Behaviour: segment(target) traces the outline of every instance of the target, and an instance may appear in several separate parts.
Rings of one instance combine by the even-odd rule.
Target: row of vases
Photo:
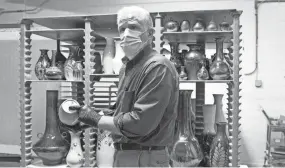
[[[41,54],[35,66],[35,71],[36,77],[40,80],[69,80],[71,81],[82,80],[83,76],[83,72],[82,59],[80,56],[80,48],[76,46],[69,46],[69,57],[66,59],[62,54],[60,50],[60,42],[61,41],[57,40],[57,50],[52,50],[52,57],[51,61],[48,55],[48,50],[46,49],[41,49]]]
[[[196,31],[219,31],[217,30],[226,31],[230,31],[231,29],[230,24],[226,21],[226,17],[224,17],[224,21],[223,22],[219,24],[219,28],[218,26],[215,22],[213,16],[212,19],[209,23],[207,27],[205,25],[202,19],[201,18],[197,18],[195,23],[191,29],[190,22],[187,20],[183,20],[180,25],[178,22],[171,19],[165,24],[165,28],[167,32],[175,32],[179,31],[183,32]]]
[[[66,157],[66,162],[68,166],[74,168],[81,167],[84,161],[84,159],[81,145],[80,136],[81,132],[77,132],[77,133],[70,131],[69,132],[71,138],[70,145],[61,132],[60,129],[57,105],[58,105],[58,90],[47,90],[46,95],[46,124],[44,133],[40,140],[36,142],[33,146],[33,150],[42,161],[44,165],[51,166],[58,165],[63,163]]]
[[[179,43],[170,43],[171,51],[171,55],[170,59],[174,64],[179,74],[180,79],[184,80],[188,79],[189,80],[227,80],[230,76],[230,69],[227,63],[224,61],[223,44],[224,39],[221,37],[215,39],[216,41],[216,53],[212,60],[208,60],[201,50],[201,46],[196,44],[194,45],[188,45],[190,49],[189,51],[183,49],[181,54],[178,53],[178,49]]]
[[[227,167],[229,163],[228,157],[228,145],[229,147],[228,139],[226,133],[226,127],[227,123],[225,122],[224,115],[222,111],[222,99],[223,95],[219,94],[214,94],[214,105],[203,105],[204,121],[204,129],[203,136],[205,137],[203,142],[199,144],[199,143],[193,132],[191,120],[191,114],[193,114],[193,111],[191,103],[191,98],[192,90],[181,90],[179,94],[178,117],[176,123],[179,125],[176,127],[175,134],[176,132],[174,143],[170,150],[170,154],[171,162],[173,167],[194,167],[199,165],[202,160],[206,160],[207,166],[216,167]],[[214,127],[215,122],[217,127],[215,129]]]

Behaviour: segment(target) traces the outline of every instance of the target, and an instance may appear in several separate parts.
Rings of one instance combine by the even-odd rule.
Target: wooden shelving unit
[[[69,92],[76,95],[81,95],[82,104],[92,104],[99,103],[94,100],[94,97],[106,99],[110,91],[109,88],[105,91],[96,89],[96,83],[101,82],[110,83],[110,87],[118,82],[118,75],[93,74],[95,62],[91,60],[95,60],[94,52],[98,52],[105,49],[104,36],[118,40],[118,35],[116,21],[116,14],[110,14],[108,15],[68,16],[40,18],[26,18],[22,20],[20,36],[20,99],[21,121],[21,167],[36,167],[41,165],[33,165],[32,146],[32,120],[31,99],[31,84],[35,82],[59,82],[64,83],[68,82],[72,84],[62,87],[77,87],[75,91],[62,90],[62,92]],[[196,83],[196,118],[200,120],[196,122],[196,132],[202,131],[203,127],[202,118],[203,120],[202,106],[205,102],[205,84],[210,83],[224,83],[228,86],[227,91],[228,101],[227,105],[228,115],[230,147],[229,166],[235,167],[239,166],[240,143],[239,130],[240,125],[239,121],[240,105],[239,84],[240,86],[240,51],[240,27],[239,18],[242,12],[234,10],[222,10],[220,11],[194,11],[172,12],[166,11],[152,14],[154,20],[155,38],[153,42],[157,51],[162,51],[162,47],[165,43],[164,39],[175,42],[183,43],[209,43],[213,43],[215,37],[220,36],[226,37],[226,42],[230,44],[228,51],[228,62],[232,70],[231,76],[229,80],[217,81],[212,80],[202,81],[198,81],[181,80],[180,83]],[[83,46],[85,55],[84,70],[84,81],[40,81],[32,78],[33,69],[31,59],[37,59],[32,53],[31,48],[33,34],[56,40],[59,39],[72,45],[79,45]],[[187,16],[197,16],[195,15],[210,16],[215,15],[216,17],[227,15],[227,18],[231,18],[232,24],[232,31],[202,32],[170,32],[164,32],[163,27],[164,22],[170,17],[179,20],[187,18]],[[87,129],[84,134],[85,162],[84,167],[94,167],[96,163],[96,137],[94,129]],[[46,27],[46,30],[34,30],[30,28],[33,23]],[[109,107],[104,101],[102,105],[94,105],[100,108]],[[112,93],[116,93],[116,89],[112,88]],[[117,97],[113,95],[110,97]]]

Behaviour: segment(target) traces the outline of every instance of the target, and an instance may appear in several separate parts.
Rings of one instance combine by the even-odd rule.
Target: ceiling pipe
[[[249,73],[244,74],[246,75],[250,75],[254,73],[258,68],[258,44],[259,46],[258,39],[258,35],[259,31],[258,26],[259,21],[258,20],[258,10],[260,5],[266,3],[281,2],[285,2],[285,0],[255,0],[254,4],[255,12],[255,22],[256,34],[255,38],[256,36],[255,52],[255,67],[253,71]],[[258,77],[257,78],[258,80]]]
[[[0,11],[0,17],[2,14],[11,13],[18,13],[29,12],[33,12],[39,9],[40,11],[41,9],[41,7],[46,3],[51,0],[44,0],[40,5],[34,8],[30,9],[25,9],[11,10],[6,10],[2,8]]]

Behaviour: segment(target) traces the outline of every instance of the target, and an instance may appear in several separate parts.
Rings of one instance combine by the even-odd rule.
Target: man
[[[154,32],[152,19],[149,12],[139,7],[132,6],[123,8],[118,12],[117,21],[121,41],[120,45],[125,53],[125,57],[121,60],[125,63],[121,71],[116,107],[112,116],[100,115],[87,106],[85,106],[79,109],[79,121],[91,126],[104,130],[110,131],[113,134],[114,146],[116,150],[114,161],[114,167],[169,167],[169,156],[166,147],[173,142],[174,130],[174,124],[177,114],[177,107],[179,88],[179,82],[178,75],[174,66],[170,61],[161,55],[152,48],[152,41]]]

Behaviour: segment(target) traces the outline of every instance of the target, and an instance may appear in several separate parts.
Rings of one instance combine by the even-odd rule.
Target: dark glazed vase
[[[227,65],[224,61],[223,47],[223,43],[224,39],[222,38],[216,38],[216,54],[215,59],[212,63],[210,67],[210,72],[209,70],[210,75],[213,79],[214,80],[227,80],[229,78],[230,74],[230,70],[228,64]]]
[[[45,76],[46,70],[47,68],[51,66],[51,61],[48,56],[48,50],[46,49],[42,49],[40,50],[41,54],[35,66],[35,72],[36,76],[39,80],[43,80],[47,78]]]
[[[217,124],[217,133],[212,143],[210,153],[210,166],[213,167],[228,167],[229,165],[229,142],[226,133],[226,127],[227,123],[225,122],[221,122]]]
[[[174,65],[178,73],[182,72],[181,71],[181,68],[182,64],[179,53],[178,52],[179,43],[171,43],[173,42],[169,43],[171,50],[171,55],[170,60]]]
[[[176,167],[194,167],[198,165],[201,161],[203,158],[203,154],[200,147],[198,141],[193,133],[191,121],[190,116],[192,114],[191,95],[193,90],[184,90],[179,92],[179,102],[178,109],[179,125],[178,130],[179,128],[179,134],[178,139],[176,139],[170,155],[171,161],[173,165],[171,166]]]
[[[34,144],[32,149],[43,162],[44,165],[51,166],[61,164],[63,159],[67,154],[69,146],[67,141],[63,138],[60,132],[59,126],[59,122],[57,106],[58,100],[58,91],[56,90],[47,90],[46,97],[46,124],[45,131],[43,135],[40,139],[39,141]]]

